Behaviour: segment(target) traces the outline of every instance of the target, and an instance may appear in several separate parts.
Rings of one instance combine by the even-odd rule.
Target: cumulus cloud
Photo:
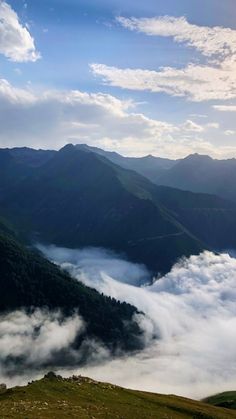
[[[236,97],[236,82],[235,78],[236,64],[236,31],[229,28],[217,27],[209,27],[194,25],[188,22],[185,17],[176,18],[169,16],[164,17],[146,18],[127,18],[121,17],[117,18],[118,22],[127,29],[137,31],[152,36],[172,37],[175,42],[182,43],[195,49],[205,56],[207,62],[203,64],[188,63],[184,68],[166,67],[160,68],[157,70],[134,69],[128,68],[122,69],[98,63],[91,64],[91,68],[94,74],[102,77],[103,81],[110,85],[133,90],[145,90],[153,92],[163,92],[169,95],[179,97],[184,97],[192,101],[198,102],[221,99],[222,100],[231,99]]]
[[[79,141],[97,143],[110,140],[116,142],[124,140],[128,142],[132,138],[142,142],[146,139],[159,139],[175,131],[175,127],[169,123],[148,118],[142,114],[133,112],[134,104],[128,100],[121,100],[109,94],[97,93],[89,93],[78,91],[46,91],[38,92],[28,89],[20,89],[13,86],[6,80],[0,80],[0,122],[1,126],[0,141],[2,146],[21,145],[24,138],[24,145],[33,145],[45,148],[52,147],[61,147],[70,140],[75,142]]]
[[[0,143],[2,147],[23,146],[31,146],[45,148],[59,148],[69,142],[78,143],[86,143],[107,149],[120,152],[127,155],[143,155],[158,152],[159,155],[173,157],[183,157],[195,151],[203,152],[203,148],[209,148],[211,153],[215,148],[203,139],[195,138],[199,133],[204,132],[210,127],[206,124],[201,125],[190,121],[175,124],[148,117],[137,111],[138,105],[131,100],[123,100],[108,94],[82,92],[78,90],[44,90],[38,91],[30,87],[20,88],[14,86],[4,79],[0,79]]]
[[[235,352],[236,338],[236,310],[235,306],[236,290],[236,260],[226,254],[217,255],[209,252],[205,252],[198,256],[193,256],[188,259],[184,259],[174,266],[170,273],[157,281],[152,285],[144,287],[136,287],[129,284],[120,282],[110,276],[98,265],[98,273],[96,281],[88,270],[82,271],[80,264],[73,264],[73,254],[68,265],[65,258],[63,265],[79,280],[105,294],[134,305],[146,314],[146,324],[141,324],[147,331],[146,338],[156,333],[160,338],[149,344],[145,350],[138,354],[117,359],[107,359],[103,364],[83,367],[79,372],[97,379],[108,381],[128,387],[156,392],[173,393],[193,397],[202,397],[212,393],[235,388],[236,382],[235,378],[236,362]],[[59,248],[58,253],[58,263],[62,264],[62,254]],[[53,260],[57,259],[56,251],[54,247]],[[64,371],[64,374],[69,374],[73,371]]]
[[[19,62],[35,61],[40,58],[40,54],[36,50],[34,40],[29,31],[27,27],[21,24],[18,17],[16,13],[6,1],[0,1],[0,53],[4,55],[12,61]]]

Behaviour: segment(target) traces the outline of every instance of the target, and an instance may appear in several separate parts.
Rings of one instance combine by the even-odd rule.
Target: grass
[[[111,419],[146,419],[150,418],[161,419],[177,419],[184,418],[201,419],[225,419],[236,418],[236,412],[222,408],[216,407],[203,403],[180,397],[155,394],[129,390],[109,384],[96,382],[88,378],[76,377],[65,379],[58,377],[49,377],[33,382],[24,387],[17,387],[8,390],[0,394],[0,419],[10,418],[21,419],[73,418],[84,419],[90,418]]]

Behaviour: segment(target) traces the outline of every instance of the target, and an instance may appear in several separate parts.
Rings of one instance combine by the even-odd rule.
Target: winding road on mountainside
[[[132,241],[128,241],[128,244],[135,245],[138,243],[142,242],[155,240],[158,239],[162,239],[172,237],[180,236],[185,234],[185,232],[177,232],[179,233],[174,233],[163,235],[153,236],[151,237],[141,238],[135,241],[131,240]]]

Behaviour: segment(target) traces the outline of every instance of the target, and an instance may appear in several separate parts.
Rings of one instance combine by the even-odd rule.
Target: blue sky
[[[147,0],[143,2],[116,0],[39,0],[1,0],[0,5],[7,6],[2,12],[6,21],[0,30],[0,78],[8,82],[12,90],[18,89],[17,95],[31,95],[31,106],[20,103],[22,99],[6,107],[6,89],[4,89],[2,120],[15,118],[15,128],[8,125],[0,131],[0,146],[24,145],[47,148],[58,148],[69,141],[85,142],[131,155],[142,155],[150,153],[163,156],[178,157],[194,152],[209,154],[218,158],[236,156],[236,126],[235,122],[236,102],[236,82],[232,73],[236,67],[236,13],[234,0],[219,1],[215,0],[196,1],[178,0]],[[20,27],[10,26],[24,55],[16,56],[1,45],[9,37],[9,49],[15,37],[9,35],[8,19],[12,17],[10,13],[14,13]],[[33,42],[33,50],[42,57],[36,59],[29,56],[29,39],[22,39],[20,32],[25,29]],[[171,22],[171,30],[176,35],[170,35],[166,32],[169,21],[163,21],[163,16],[178,19]],[[183,86],[181,71],[187,72],[184,77],[194,88]],[[229,50],[227,54],[221,51],[225,36]],[[207,37],[212,38],[213,51],[207,47]],[[64,103],[60,95],[70,97],[70,105]],[[59,126],[58,120],[62,115],[65,119],[63,126]],[[125,23],[116,20],[119,15],[127,19]],[[84,96],[79,98],[72,93],[78,91]],[[171,79],[166,73],[166,68],[171,69]],[[30,117],[34,127],[26,125]],[[107,95],[107,105],[100,95]],[[37,117],[42,123],[42,133],[38,124]],[[51,114],[51,119],[46,121],[45,114]],[[149,33],[155,17],[154,30]],[[131,20],[132,16],[136,18],[135,25]],[[148,18],[143,28],[143,18]],[[210,31],[220,25],[220,30]],[[184,29],[181,17],[186,21]],[[166,83],[162,87],[163,76]],[[176,41],[175,36],[183,37]],[[201,68],[206,67],[205,75]],[[161,34],[159,25],[163,26]],[[98,67],[90,67],[95,63]],[[177,85],[173,84],[176,77]],[[202,28],[206,28],[202,35]]]

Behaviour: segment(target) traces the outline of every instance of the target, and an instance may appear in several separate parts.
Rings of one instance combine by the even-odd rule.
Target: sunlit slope
[[[50,418],[101,418],[146,419],[150,418],[161,419],[225,419],[236,418],[236,412],[211,406],[201,402],[174,396],[168,396],[128,390],[109,384],[96,382],[86,378],[76,377],[69,379],[64,379],[51,377],[34,382],[26,387],[17,387],[0,394],[0,418],[7,418],[23,419]]]

